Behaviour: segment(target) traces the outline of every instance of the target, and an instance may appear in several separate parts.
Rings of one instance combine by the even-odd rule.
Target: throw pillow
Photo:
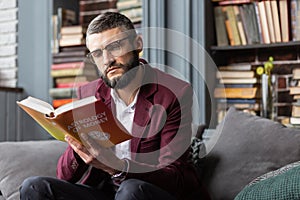
[[[277,170],[272,173],[268,173],[268,176],[275,175],[250,185],[244,188],[237,196],[234,200],[275,200],[273,199],[280,200],[300,200],[300,166],[296,164],[296,167],[290,168],[291,166],[287,168],[280,169],[279,171]]]
[[[19,188],[24,179],[31,176],[56,176],[56,165],[59,157],[63,152],[66,147],[66,143],[54,140],[47,141],[37,141],[15,142],[0,142],[0,190],[4,198],[8,200],[12,200],[19,199]]]
[[[230,108],[227,113],[223,121],[218,126],[212,138],[207,143],[206,149],[208,153],[205,159],[205,165],[203,171],[203,180],[213,199],[231,200],[249,183],[257,177],[286,165],[300,160],[300,130],[296,129],[288,128],[279,123],[263,118],[239,111],[234,108]]]

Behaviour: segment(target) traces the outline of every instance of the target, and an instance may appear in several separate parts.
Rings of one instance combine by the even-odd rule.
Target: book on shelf
[[[61,38],[59,41],[59,46],[63,47],[72,46],[85,45],[86,41],[85,38],[81,37],[75,38],[77,37],[73,38],[75,37],[71,38]]]
[[[238,71],[228,70],[226,71],[217,71],[216,73],[216,77],[217,79],[232,78],[254,78],[255,76],[255,72],[253,71]]]
[[[80,25],[74,25],[72,26],[65,26],[61,27],[61,35],[71,35],[78,34],[82,35],[80,34],[85,34],[86,30],[86,27],[84,27]]]
[[[261,30],[263,42],[265,44],[269,44],[270,42],[269,28],[268,25],[266,12],[265,5],[264,1],[259,1],[258,3],[257,1],[259,15],[260,17]]]
[[[237,25],[236,17],[235,16],[234,9],[232,5],[228,6],[224,6],[223,9],[224,13],[225,11],[226,16],[227,16],[225,20],[226,28],[228,35],[228,36],[232,35],[232,38],[229,38],[230,42],[230,45],[234,46],[235,45],[241,45],[241,41]]]
[[[57,84],[63,84],[81,82],[85,82],[93,80],[95,80],[96,77],[95,76],[89,77],[91,76],[74,76],[72,77],[63,77],[55,78],[54,80],[56,85]]]
[[[250,63],[233,63],[233,64],[218,66],[218,69],[221,71],[248,71],[256,69],[256,67]]]
[[[266,19],[268,27],[270,40],[271,43],[275,43],[276,42],[275,38],[275,34],[273,18],[271,5],[271,1],[267,0],[265,1],[264,2],[265,11],[266,15]]]
[[[292,106],[292,111],[291,116],[294,117],[300,117],[300,104],[297,102],[298,103],[294,103]]]
[[[232,84],[221,84],[216,86],[221,88],[223,87],[226,88],[248,88],[259,87],[259,85],[257,84],[241,83],[238,83],[234,84],[230,83]]]
[[[294,68],[292,72],[292,78],[298,80],[300,80],[300,68]]]
[[[258,27],[256,16],[255,7],[254,9],[254,4],[244,4],[240,6],[239,6],[241,18],[244,26],[245,33],[247,40],[247,44],[251,45],[252,44],[256,44],[260,43],[260,41]]]
[[[142,7],[135,7],[127,10],[123,10],[119,11],[119,12],[129,18],[133,23],[137,23],[142,21]]]
[[[101,100],[97,100],[94,96],[92,96],[66,104],[56,109],[55,109],[49,104],[41,100],[31,97],[25,99],[16,103],[26,112],[50,134],[56,139],[63,141],[66,134],[70,135],[81,142],[79,134],[87,134],[96,141],[100,145],[104,147],[111,147],[124,141],[131,139],[132,137],[120,123],[116,120],[111,111]]]
[[[246,34],[245,36],[244,28],[241,17],[239,9],[240,8],[236,5],[234,5],[233,8],[236,20],[238,30],[242,46],[243,45],[247,45]]]
[[[52,57],[55,58],[73,57],[78,57],[82,58],[86,56],[87,52],[87,50],[83,49],[85,50],[77,51],[64,51],[66,52],[61,51],[57,53],[52,54]],[[62,50],[62,47],[61,48]]]
[[[107,10],[105,9],[116,8],[117,6],[117,0],[108,0],[102,1],[104,0],[98,1],[85,1],[81,0],[80,2],[79,0],[79,8],[80,12],[88,11]]]
[[[299,95],[300,93],[300,86],[291,86],[293,87],[289,87],[290,91],[290,95]]]
[[[277,2],[276,0],[272,0],[270,1],[272,14],[274,28],[275,38],[275,42],[281,42],[281,33],[280,24],[278,8]]]
[[[100,14],[102,14],[106,12],[115,12],[119,11],[115,8],[111,8],[102,10],[84,11],[80,11],[79,14],[79,24],[85,27],[87,27],[91,20],[93,19]]]
[[[66,63],[81,62],[82,62],[87,58],[84,56],[77,56],[73,55],[75,56],[56,56],[52,57],[52,62],[53,64]],[[66,45],[65,47],[67,47]]]
[[[296,27],[297,23],[297,0],[290,0],[290,17],[291,33],[291,37],[292,41],[297,41],[297,31]]]
[[[259,83],[259,80],[256,78],[221,78],[223,79],[219,79],[219,83],[222,84],[252,84]]]
[[[256,87],[252,87],[254,88],[215,88],[214,93],[214,97],[217,98],[234,98],[247,99],[258,98],[260,97],[260,93],[258,88]]]
[[[261,19],[258,6],[258,2],[253,2],[252,4],[254,8],[256,18],[255,16],[255,18],[258,30],[258,34],[259,40],[261,44],[264,43],[262,33],[262,28]]]
[[[76,88],[50,88],[49,91],[49,95],[54,99],[60,99],[73,98],[77,98],[77,93]]]
[[[118,11],[127,10],[138,7],[142,7],[142,1],[140,0],[127,0],[123,1],[118,1],[116,6],[118,10]]]
[[[280,19],[282,42],[288,42],[289,40],[289,13],[288,4],[288,0],[281,0],[278,2],[279,8],[279,13],[280,13],[279,17]]]
[[[220,0],[218,4],[221,5],[226,5],[239,4],[243,4],[252,2],[254,0]]]
[[[65,63],[61,63],[53,64],[51,66],[51,70],[69,69],[74,69],[83,68],[84,66],[84,62],[69,62]]]
[[[67,83],[56,83],[55,86],[57,88],[70,88],[74,87],[76,88],[80,86],[84,85],[88,83],[88,81],[84,81],[80,82],[76,81],[77,82]]]
[[[300,125],[300,117],[290,117],[290,124],[295,125]]]
[[[76,12],[73,10],[65,8],[59,7],[57,10],[58,23],[60,27],[74,25],[78,22],[77,21]]]
[[[90,76],[96,73],[95,72],[94,70],[91,71],[87,70],[83,67],[79,68],[77,68],[63,69],[51,70],[51,72],[50,72],[52,77],[54,78],[59,77],[75,76],[79,76],[88,75]]]
[[[216,37],[217,41],[217,45],[220,46],[225,46],[229,45],[229,43],[226,29],[225,22],[225,17],[221,6],[218,6],[214,7],[215,27]]]

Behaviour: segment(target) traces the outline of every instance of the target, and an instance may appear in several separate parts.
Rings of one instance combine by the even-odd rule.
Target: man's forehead
[[[100,44],[103,45],[105,45],[128,36],[129,36],[129,32],[127,31],[125,31],[119,28],[113,28],[99,33],[95,33],[90,35],[88,35],[88,40],[92,40],[92,42],[96,42]],[[100,40],[100,43],[99,42]]]

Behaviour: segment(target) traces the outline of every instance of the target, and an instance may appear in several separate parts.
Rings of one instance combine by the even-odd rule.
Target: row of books
[[[260,80],[257,76],[255,70],[256,67],[250,63],[235,63],[235,64],[224,66],[219,66],[218,70],[219,69],[216,73],[217,85],[214,91],[214,97],[217,103],[217,109],[218,123],[222,120],[225,114],[227,109],[231,106],[233,106],[240,110],[254,114],[258,114],[260,110]]]
[[[99,77],[97,67],[93,64],[85,60],[85,55],[87,51],[86,46],[68,46],[66,47],[61,47],[61,52],[53,55],[53,63],[51,66],[51,75],[53,79],[53,88],[50,89],[49,93],[53,100],[53,107],[58,107],[64,104],[72,101],[77,98],[76,93],[76,88],[98,78]]]
[[[118,12],[122,13],[123,14],[129,18],[134,24],[140,24],[142,20],[142,0],[119,0],[117,3],[117,8]]]
[[[241,0],[237,1],[219,1],[217,5],[214,8],[215,24],[217,43],[218,46],[225,46],[229,45],[233,46],[238,45],[265,44],[294,41],[300,40],[300,0],[265,0],[261,1],[247,0]]]
[[[300,68],[294,68],[293,71],[292,77],[294,81],[294,85],[290,87],[290,95],[292,95],[294,100],[293,104],[292,105],[292,109],[290,118],[289,123],[293,126],[300,127]]]

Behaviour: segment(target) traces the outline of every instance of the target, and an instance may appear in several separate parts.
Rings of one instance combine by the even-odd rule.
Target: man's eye
[[[119,46],[118,42],[115,42],[113,43],[108,46],[107,47],[106,49],[111,52],[112,51],[118,51],[120,48],[120,44]]]
[[[92,56],[98,58],[96,57],[101,57],[102,55],[102,50],[97,50],[93,52],[92,55]]]

